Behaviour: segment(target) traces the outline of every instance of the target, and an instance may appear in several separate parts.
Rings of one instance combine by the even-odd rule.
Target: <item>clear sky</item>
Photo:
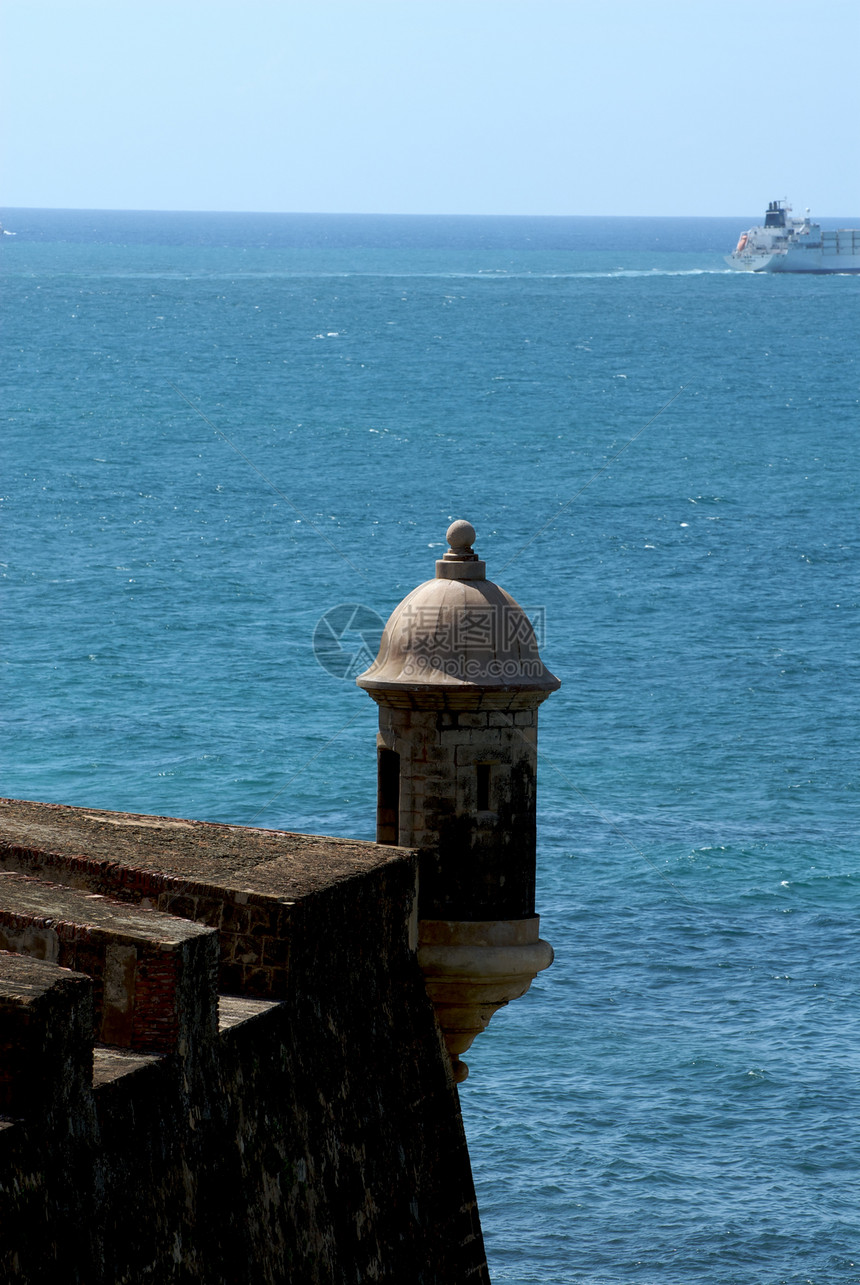
[[[860,215],[860,0],[721,0],[144,0],[4,0],[0,22],[2,73],[0,203],[10,206],[77,208],[500,214],[729,215],[758,212],[776,196],[823,215]]]

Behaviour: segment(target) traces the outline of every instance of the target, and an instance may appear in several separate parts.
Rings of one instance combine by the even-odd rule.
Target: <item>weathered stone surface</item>
[[[512,713],[505,714],[503,725],[475,724],[487,714],[444,712],[417,724],[407,711],[381,707],[378,745],[399,755],[399,840],[418,849],[420,861],[420,917],[472,920],[527,917],[534,914],[536,830],[536,741],[527,734],[537,728],[538,711],[534,697],[532,707],[517,714],[521,725],[514,726]],[[489,808],[478,808],[478,765],[486,767]]]
[[[0,798],[0,855],[5,868],[22,869],[20,865],[5,866],[5,860],[31,852],[31,871],[43,870],[46,878],[52,864],[66,864],[71,871],[74,858],[86,858],[100,868],[108,890],[112,884],[110,867],[115,863],[138,870],[143,879],[159,874],[187,882],[189,889],[195,885],[251,892],[268,892],[281,898],[304,897],[399,857],[397,853],[366,842],[180,819],[144,816]],[[80,887],[91,887],[91,877],[82,866]]]
[[[0,1061],[3,1096],[2,1109],[7,1126],[0,1133],[0,1275],[3,1281],[43,1282],[62,1267],[64,1257],[73,1266],[69,1281],[85,1282],[77,1264],[100,1262],[101,1253],[94,1213],[98,1207],[98,1179],[95,1155],[98,1133],[92,1092],[93,1032],[92,984],[88,978],[48,962],[4,952],[0,954]]]
[[[46,961],[0,950],[0,1115],[16,1117],[62,1113],[77,1106],[91,1079],[93,1034],[92,984],[87,977]]]
[[[0,873],[0,950],[16,951],[87,974],[92,979],[96,1037],[104,1043],[144,1050],[171,1051],[212,1035],[216,1021],[217,934],[211,929],[153,910],[130,906],[98,894],[87,893],[9,871]]]
[[[27,873],[55,883],[101,894],[193,920],[219,930],[221,990],[282,999],[288,991],[289,962],[295,907],[340,881],[350,883],[404,856],[400,849],[364,842],[113,812],[103,812],[13,800],[0,800],[0,870]]]
[[[71,921],[95,891],[133,917],[164,898],[229,940],[230,959],[256,950],[257,963],[230,962],[235,993],[221,998],[220,1030],[164,1056],[96,1047],[92,1070],[92,982],[48,962],[9,955],[13,1026],[30,1002],[30,1048],[55,1070],[25,1103],[9,1095],[10,1112],[0,1133],[0,1256],[6,1281],[35,1285],[57,1278],[74,1285],[112,1285],[156,1280],[165,1285],[325,1285],[369,1281],[403,1285],[457,1285],[488,1280],[457,1093],[414,949],[416,857],[397,848],[9,801],[0,809],[3,867],[64,884]],[[184,988],[181,1004],[200,1003],[193,988]],[[0,1039],[3,1029],[3,972],[0,966]]]

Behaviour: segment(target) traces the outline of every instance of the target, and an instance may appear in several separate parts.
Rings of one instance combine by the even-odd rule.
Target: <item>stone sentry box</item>
[[[542,663],[531,622],[513,598],[486,577],[486,565],[473,551],[474,527],[458,520],[446,532],[450,550],[436,564],[436,577],[419,586],[399,604],[386,625],[376,662],[356,681],[379,705],[377,841],[419,850],[419,957],[458,1081],[469,1073],[460,1057],[500,1006],[525,993],[536,973],[552,963],[552,949],[539,938],[535,902],[537,720],[539,706],[561,683]]]

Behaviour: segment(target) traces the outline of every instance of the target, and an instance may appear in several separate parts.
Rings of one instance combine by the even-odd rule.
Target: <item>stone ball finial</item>
[[[446,534],[449,548],[442,558],[436,562],[436,578],[472,580],[484,579],[486,574],[486,565],[473,551],[472,544],[476,537],[475,529],[467,520],[456,520],[449,527]]]
[[[472,545],[476,537],[476,529],[466,520],[456,520],[449,527],[446,534],[446,538],[453,554],[458,556],[469,555],[473,553]]]

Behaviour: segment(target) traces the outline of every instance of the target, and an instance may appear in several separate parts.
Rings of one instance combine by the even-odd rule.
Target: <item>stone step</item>
[[[217,1031],[218,931],[159,911],[117,902],[105,896],[58,885],[18,873],[0,872],[0,948],[85,974],[92,979],[95,1014],[95,1039],[101,1043],[146,1052],[186,1052],[200,1040],[213,1039]]]

